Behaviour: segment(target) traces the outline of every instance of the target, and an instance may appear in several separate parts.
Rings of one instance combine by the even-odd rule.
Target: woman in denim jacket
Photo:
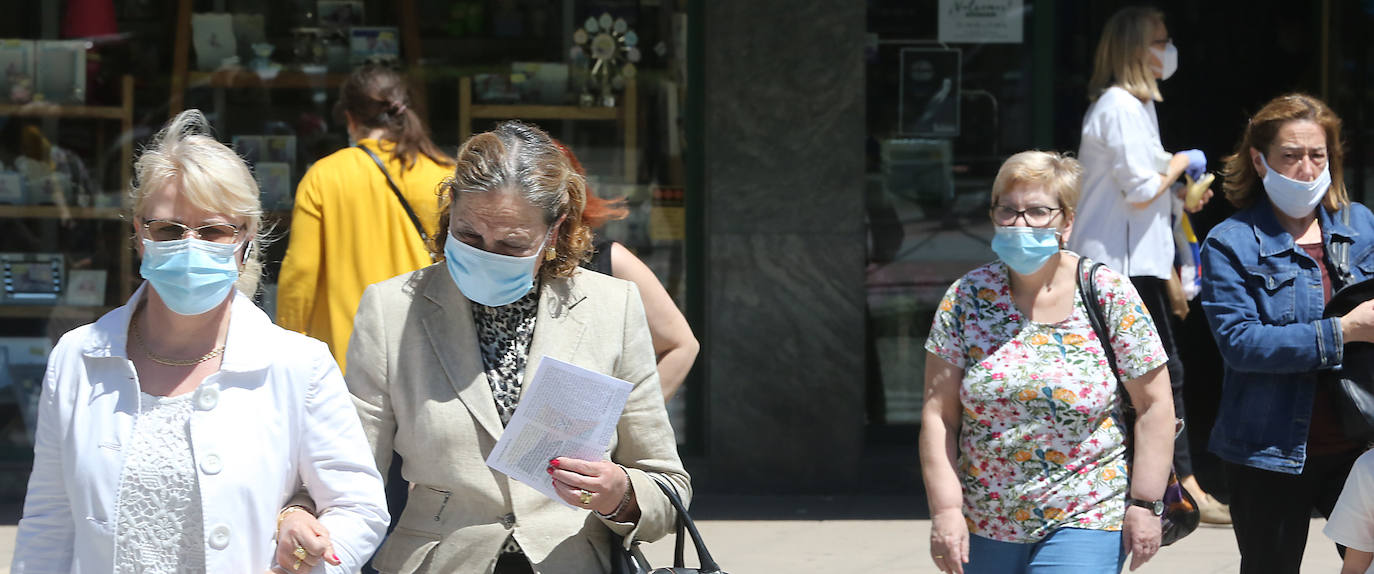
[[[1374,341],[1374,303],[1365,303],[1343,317],[1323,318],[1324,305],[1336,289],[1374,275],[1374,216],[1367,207],[1349,202],[1343,182],[1340,120],[1324,102],[1306,94],[1289,94],[1270,101],[1250,120],[1235,154],[1227,159],[1224,194],[1240,211],[1210,231],[1202,250],[1203,283],[1202,304],[1225,363],[1222,399],[1209,448],[1224,460],[1232,491],[1231,512],[1242,561],[1241,572],[1299,572],[1312,508],[1329,517],[1351,466],[1364,446],[1343,436],[1329,390],[1318,384],[1318,371],[1340,367],[1344,342]]]

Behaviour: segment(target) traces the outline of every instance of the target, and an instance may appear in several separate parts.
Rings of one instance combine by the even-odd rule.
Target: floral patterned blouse
[[[1003,542],[1031,543],[1061,527],[1107,530],[1121,530],[1127,485],[1124,435],[1118,423],[1118,387],[1076,290],[1070,316],[1055,324],[1028,321],[1014,305],[1005,264],[994,261],[967,274],[948,288],[936,314],[925,349],[965,370],[959,394],[962,406],[958,468],[962,483],[964,512],[971,533]],[[1125,278],[1103,266],[1094,277],[1123,380],[1132,380],[1165,363],[1166,357],[1152,321],[1133,287]]]

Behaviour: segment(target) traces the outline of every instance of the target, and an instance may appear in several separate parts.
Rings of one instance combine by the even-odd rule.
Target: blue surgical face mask
[[[1299,219],[1311,214],[1324,197],[1331,182],[1330,166],[1327,164],[1317,178],[1310,182],[1303,182],[1286,177],[1279,173],[1268,164],[1264,153],[1259,153],[1260,160],[1266,171],[1262,184],[1272,204],[1282,212],[1292,218]]]
[[[1014,227],[1000,227],[995,227],[995,234],[991,244],[992,249],[1006,265],[1019,274],[1028,275],[1040,269],[1059,249],[1058,229],[1052,228]]]
[[[543,254],[548,237],[541,244],[539,249],[532,256],[518,257],[488,252],[459,241],[450,234],[445,243],[446,266],[455,283],[464,296],[477,303],[491,307],[503,306],[514,302],[530,292],[533,286],[538,260]]]
[[[144,247],[140,272],[170,310],[182,315],[198,315],[209,311],[224,301],[230,295],[240,273],[236,253],[243,244],[233,243],[217,243],[191,238],[169,241],[152,241],[145,238],[141,240]]]

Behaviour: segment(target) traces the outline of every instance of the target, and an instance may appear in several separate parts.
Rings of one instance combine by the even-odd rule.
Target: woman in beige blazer
[[[402,474],[412,486],[406,508],[372,563],[381,572],[495,572],[580,573],[609,571],[611,544],[657,540],[673,528],[677,515],[649,474],[665,477],[687,498],[691,483],[679,459],[662,398],[651,339],[638,292],[631,283],[577,268],[591,247],[591,233],[581,221],[586,185],[543,130],[511,121],[466,142],[459,151],[455,176],[442,190],[452,209],[441,212],[439,243],[446,261],[373,285],[362,296],[348,353],[348,382],[379,468],[389,468],[393,451],[403,457]],[[605,460],[553,459],[547,468],[556,491],[574,510],[484,464],[544,355],[634,383]],[[293,521],[309,521],[308,512],[288,514]]]

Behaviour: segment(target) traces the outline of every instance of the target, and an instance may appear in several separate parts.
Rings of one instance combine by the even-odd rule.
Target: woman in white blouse
[[[1126,7],[1108,19],[1096,51],[1093,74],[1089,84],[1089,96],[1093,101],[1083,121],[1079,157],[1083,167],[1083,186],[1075,228],[1067,248],[1128,276],[1155,321],[1167,355],[1176,416],[1185,417],[1182,393],[1184,373],[1175,342],[1174,316],[1169,312],[1168,283],[1174,272],[1175,244],[1172,219],[1176,202],[1181,204],[1185,186],[1176,186],[1177,193],[1168,193],[1186,172],[1196,181],[1206,170],[1205,154],[1196,149],[1170,154],[1162,146],[1154,102],[1163,100],[1157,81],[1168,79],[1177,69],[1177,54],[1160,11],[1145,7]],[[1199,503],[1205,522],[1230,523],[1228,509],[1202,491],[1193,474],[1186,433],[1180,433],[1175,442],[1174,467],[1182,482]],[[1189,211],[1197,211],[1212,196],[1209,190],[1200,204]]]
[[[381,481],[341,375],[325,344],[276,327],[251,301],[261,271],[261,210],[258,188],[244,160],[209,135],[200,111],[183,112],[155,137],[136,163],[133,219],[145,282],[125,305],[65,335],[51,353],[42,388],[34,462],[13,561],[13,572],[263,572],[273,566],[278,509],[304,481],[332,536],[332,547],[325,557],[302,555],[286,569],[327,561],[329,571],[354,572],[374,553],[388,521]]]

